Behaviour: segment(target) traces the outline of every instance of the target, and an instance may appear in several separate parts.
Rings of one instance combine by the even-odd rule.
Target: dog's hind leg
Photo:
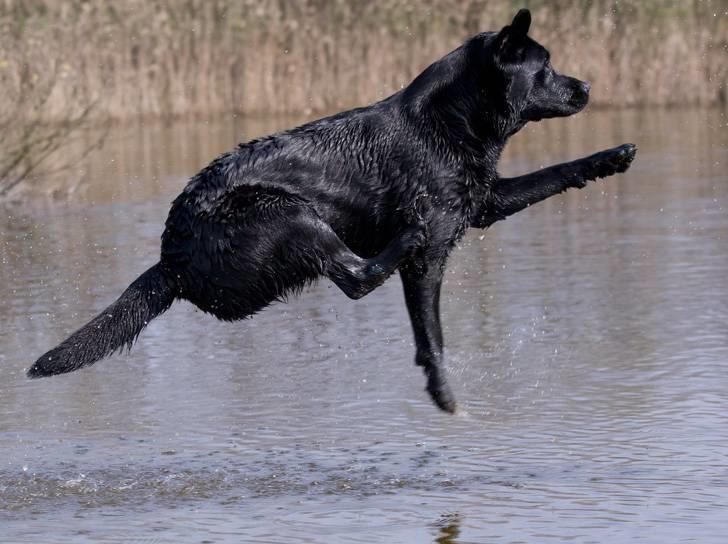
[[[327,248],[324,275],[330,279],[348,296],[353,299],[358,299],[364,296],[383,283],[413,251],[423,246],[426,240],[426,230],[424,225],[416,225],[409,227],[402,233],[391,241],[379,254],[371,258],[366,259],[359,256],[349,249],[327,224],[321,222],[317,233],[319,245],[323,245]]]
[[[416,344],[416,354],[415,361],[417,365],[422,366],[427,379],[427,390],[435,404],[441,409],[452,414],[456,411],[456,401],[446,380],[443,365],[443,337],[441,328],[439,304],[442,278],[442,267],[432,266],[424,274],[408,268],[401,271],[405,297],[413,328]]]
[[[484,228],[547,198],[571,188],[582,188],[590,181],[626,171],[634,158],[637,148],[629,143],[615,148],[599,152],[585,158],[545,168],[536,172],[513,178],[503,178],[496,181],[488,201],[481,203],[482,207],[471,226]]]

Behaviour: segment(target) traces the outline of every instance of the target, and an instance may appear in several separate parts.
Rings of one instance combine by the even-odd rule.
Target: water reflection
[[[570,119],[537,124],[516,137],[504,156],[503,174],[514,174],[632,140],[641,150],[630,174],[554,198],[485,232],[470,232],[450,262],[442,301],[449,372],[466,416],[454,418],[436,412],[429,403],[417,368],[399,282],[395,278],[357,304],[324,281],[299,298],[240,323],[218,323],[186,304],[178,304],[149,327],[129,355],[115,357],[85,371],[49,380],[25,381],[23,371],[37,356],[103,307],[158,257],[159,237],[168,205],[192,172],[237,142],[290,124],[294,120],[227,121],[119,128],[87,167],[87,181],[68,203],[3,206],[0,218],[0,422],[0,514],[4,538],[19,542],[119,542],[150,537],[150,526],[161,541],[362,542],[675,541],[722,542],[728,505],[728,401],[724,393],[728,364],[728,247],[727,119],[722,111],[642,112],[592,112]]]
[[[460,534],[460,530],[461,520],[459,514],[449,514],[444,516],[438,521],[437,525],[439,528],[439,532],[435,540],[435,544],[458,544],[458,538]]]

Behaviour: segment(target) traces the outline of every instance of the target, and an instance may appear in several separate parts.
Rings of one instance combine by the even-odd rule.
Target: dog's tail
[[[39,358],[27,372],[28,377],[36,378],[71,372],[83,367],[91,365],[106,356],[125,347],[130,348],[144,327],[153,319],[169,308],[176,297],[178,292],[174,281],[163,272],[161,264],[157,263],[135,280],[114,303],[56,347]]]

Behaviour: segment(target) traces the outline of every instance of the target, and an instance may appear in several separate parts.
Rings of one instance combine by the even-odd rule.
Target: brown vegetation
[[[534,14],[533,36],[551,49],[557,68],[592,82],[594,104],[615,106],[711,104],[725,102],[728,79],[728,2],[724,0],[534,0],[506,1],[464,0],[299,0],[124,0],[0,0],[0,19],[13,30],[0,43],[0,72],[27,70],[11,61],[14,50],[32,39],[42,44],[49,61],[63,72],[47,101],[23,115],[48,119],[68,119],[68,105],[78,103],[80,95],[98,97],[98,107],[90,113],[97,118],[127,119],[139,116],[171,116],[238,112],[248,114],[325,111],[371,102],[400,88],[425,66],[460,43],[467,35],[506,24],[518,7],[529,6]]]
[[[294,114],[310,115],[365,104],[387,96],[408,83],[424,67],[479,31],[501,28],[521,6],[531,8],[533,15],[532,35],[551,49],[556,68],[592,82],[592,105],[615,106],[725,105],[728,91],[728,0],[348,0],[0,0],[0,199],[26,179],[73,167],[103,139],[105,121],[239,113],[249,115]],[[84,177],[80,174],[65,178],[64,192]],[[81,130],[91,123],[98,128],[93,131]]]

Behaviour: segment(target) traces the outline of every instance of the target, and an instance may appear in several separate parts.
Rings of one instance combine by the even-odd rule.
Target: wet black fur
[[[527,36],[531,15],[524,9],[499,33],[481,33],[426,69],[405,89],[378,103],[325,118],[285,132],[248,142],[221,156],[194,177],[172,205],[162,239],[161,262],[146,272],[109,308],[53,350],[40,357],[27,373],[35,377],[67,372],[91,364],[119,348],[131,344],[149,320],[166,310],[175,298],[184,299],[225,321],[245,318],[324,275],[354,299],[366,295],[399,268],[417,345],[416,363],[424,368],[429,393],[440,409],[455,411],[455,402],[442,370],[442,337],[439,313],[440,283],[449,252],[469,227],[482,228],[570,187],[583,187],[587,181],[625,171],[636,153],[634,146],[626,145],[510,180],[498,177],[497,163],[508,138],[530,121],[574,114],[587,105],[589,85],[553,71],[547,51]]]

